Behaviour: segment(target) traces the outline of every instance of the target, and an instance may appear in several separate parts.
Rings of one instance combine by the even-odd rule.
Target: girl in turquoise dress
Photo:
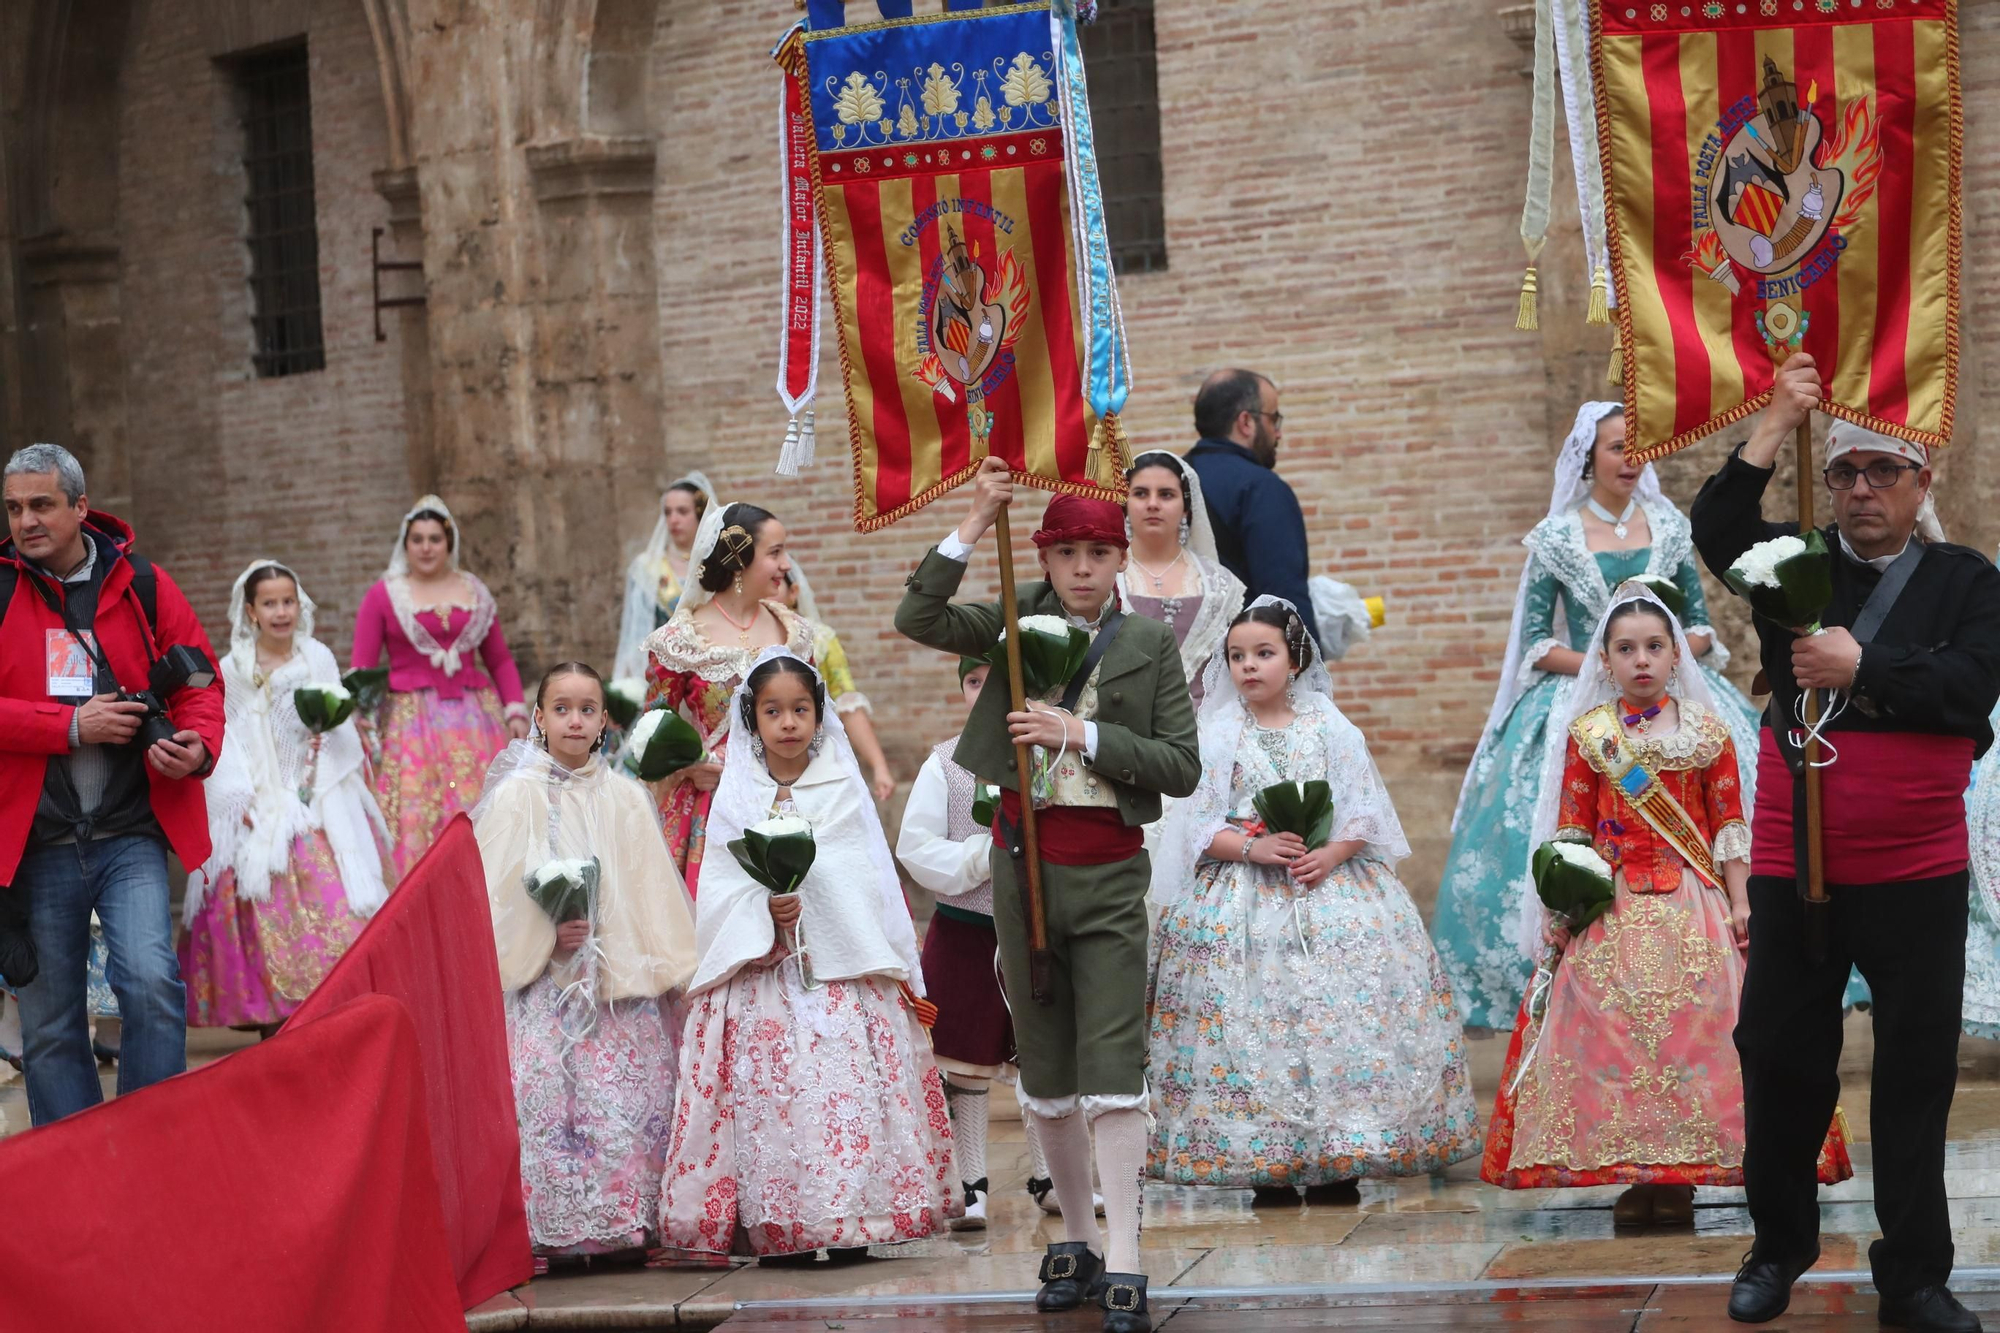
[[[1759,710],[1720,673],[1729,658],[1712,629],[1694,559],[1688,520],[1662,493],[1652,466],[1625,462],[1623,408],[1615,402],[1584,403],[1559,455],[1549,513],[1522,541],[1531,553],[1522,578],[1495,703],[1463,783],[1431,931],[1467,1027],[1511,1032],[1540,941],[1517,940],[1516,916],[1532,854],[1531,827],[1551,738],[1548,716],[1582,662],[1592,628],[1607,608],[1610,592],[1625,580],[1646,573],[1672,582],[1684,599],[1680,614],[1692,652],[1740,753],[1756,754]],[[1754,797],[1754,774],[1743,775],[1746,816]]]

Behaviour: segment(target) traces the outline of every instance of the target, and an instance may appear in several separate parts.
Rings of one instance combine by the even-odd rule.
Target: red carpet
[[[431,850],[398,886],[355,944],[274,1040],[281,1043],[356,996],[373,992],[403,1000],[415,1022],[446,1241],[462,1304],[466,1309],[532,1277],[532,1264],[519,1169],[519,1146],[500,981],[482,865],[470,822],[462,815],[451,822]]]
[[[201,1069],[0,1143],[0,1177],[14,1206],[0,1236],[0,1333],[214,1333],[218,1330],[464,1330],[464,1318],[437,1196],[417,1030],[402,1003],[366,995],[321,1016],[321,1020]]]

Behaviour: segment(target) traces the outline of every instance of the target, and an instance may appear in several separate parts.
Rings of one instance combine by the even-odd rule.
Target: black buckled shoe
[[[1149,1333],[1152,1327],[1147,1296],[1147,1277],[1142,1274],[1108,1273],[1104,1275],[1104,1287],[1100,1300],[1104,1315],[1102,1325],[1103,1333]]]
[[[1931,1285],[1899,1297],[1882,1296],[1877,1317],[1882,1326],[1910,1330],[1920,1333],[1981,1333],[1982,1325],[1977,1315],[1965,1308],[1944,1285]]]
[[[1729,1318],[1745,1323],[1765,1323],[1784,1313],[1788,1306],[1792,1287],[1797,1278],[1817,1262],[1819,1252],[1817,1246],[1803,1262],[1790,1263],[1761,1256],[1754,1250],[1747,1254],[1733,1282],[1728,1305]]]
[[[1102,1289],[1103,1260],[1083,1242],[1063,1242],[1049,1245],[1040,1265],[1038,1279],[1042,1285],[1036,1296],[1036,1308],[1043,1312],[1060,1312],[1079,1308],[1086,1299],[1094,1298]]]

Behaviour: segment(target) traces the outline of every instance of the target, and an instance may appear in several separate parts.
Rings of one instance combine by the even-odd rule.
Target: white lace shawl
[[[1176,801],[1162,822],[1151,892],[1153,900],[1164,907],[1178,902],[1190,891],[1198,863],[1215,835],[1228,825],[1231,816],[1253,817],[1251,799],[1263,784],[1238,789],[1238,773],[1254,776],[1261,768],[1243,749],[1255,723],[1236,686],[1224,653],[1218,651],[1208,663],[1198,724],[1204,771],[1196,791],[1185,801]],[[1368,844],[1364,853],[1391,865],[1408,856],[1410,850],[1391,799],[1359,729],[1341,713],[1331,696],[1330,677],[1316,647],[1292,685],[1293,707],[1297,714],[1318,716],[1317,743],[1324,746],[1335,815],[1332,841],[1360,840]],[[1265,594],[1250,604],[1292,607],[1286,600]]]
[[[694,918],[684,883],[661,833],[656,809],[644,787],[594,756],[574,773],[561,765],[534,739],[512,741],[493,762],[472,817],[486,878],[503,987],[511,991],[530,985],[549,967],[555,946],[556,925],[527,892],[523,879],[551,859],[596,857],[600,864],[599,886],[587,901],[590,943],[569,960],[557,979],[592,1003],[659,996],[684,985],[694,970]]]
[[[211,859],[189,876],[183,919],[192,924],[222,871],[234,869],[238,896],[253,902],[269,902],[271,875],[288,869],[293,840],[317,828],[324,831],[339,871],[349,907],[361,916],[371,915],[386,900],[387,890],[377,837],[388,840],[386,825],[362,771],[362,747],[352,719],[324,736],[315,769],[312,763],[312,735],[297,715],[292,692],[302,686],[340,683],[341,673],[332,652],[317,640],[296,636],[294,655],[257,685],[253,645],[250,674],[245,674],[235,648],[223,659],[226,739],[214,772],[205,785],[212,843]],[[312,767],[312,805],[298,798]]]
[[[1163,450],[1148,450],[1133,459],[1131,471],[1148,466],[1150,458],[1170,459],[1184,479],[1184,503],[1189,519],[1183,545],[1199,576],[1201,604],[1180,648],[1184,677],[1191,682],[1201,678],[1202,671],[1221,646],[1231,620],[1242,608],[1246,589],[1240,580],[1220,563],[1211,522],[1198,473],[1177,456]],[[1132,591],[1126,572],[1117,576],[1117,588],[1127,607],[1131,604]]]
[[[812,824],[816,845],[815,863],[798,890],[802,899],[802,940],[816,976],[825,981],[879,974],[906,982],[921,996],[924,986],[911,916],[880,820],[837,711],[827,708],[822,725],[822,748],[790,789],[798,814]],[[727,982],[741,967],[771,952],[776,931],[768,910],[769,892],[746,874],[726,848],[750,826],[772,816],[778,788],[751,744],[730,744],[708,817],[706,855],[696,907],[698,965],[688,993],[696,994]],[[739,719],[750,671],[730,698],[729,716]],[[798,655],[774,646],[761,651],[751,669],[778,656]]]
[[[644,642],[656,627],[656,610],[663,566],[668,558],[670,532],[664,512],[666,494],[662,494],[657,521],[645,545],[628,564],[613,676],[644,678],[646,663]],[[669,484],[669,491],[685,483],[695,485],[705,497],[704,515],[720,505],[713,487],[703,472],[693,471]],[[692,578],[694,563],[691,558],[689,564],[689,582]]]
[[[1582,666],[1548,719],[1538,795],[1531,826],[1530,851],[1554,837],[1559,821],[1562,781],[1571,724],[1587,713],[1622,696],[1606,668],[1603,644],[1608,614],[1615,605],[1636,599],[1656,605],[1672,627],[1680,665],[1672,696],[1681,713],[1680,729],[1691,731],[1700,711],[1720,717],[1719,706],[1702,672],[1694,666],[1683,627],[1659,598],[1642,584],[1627,583],[1607,593],[1605,603],[1599,610]],[[1527,958],[1541,958],[1547,915],[1525,865],[1515,879],[1519,896],[1507,935]]]

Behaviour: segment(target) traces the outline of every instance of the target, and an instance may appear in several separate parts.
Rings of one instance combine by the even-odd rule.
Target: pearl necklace
[[[1628,522],[1637,508],[1637,497],[1629,499],[1623,513],[1615,516],[1597,501],[1593,495],[1586,497],[1587,506],[1596,517],[1612,527],[1615,535],[1622,542],[1628,535]]]

